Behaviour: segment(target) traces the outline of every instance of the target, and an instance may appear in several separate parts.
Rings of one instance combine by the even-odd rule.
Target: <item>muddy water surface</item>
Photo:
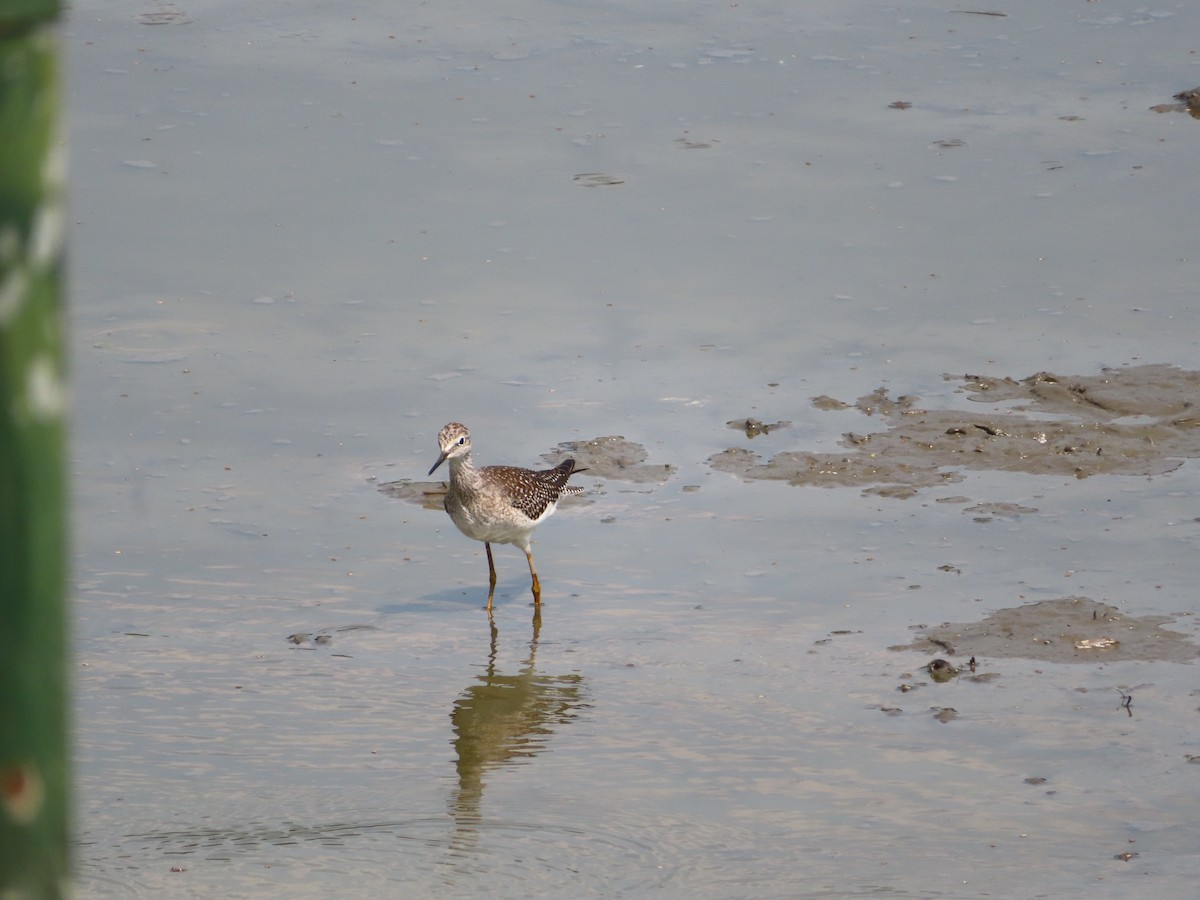
[[[62,38],[69,58],[74,363],[76,856],[81,897],[1188,897],[1200,880],[1195,597],[1200,540],[1194,418],[1200,317],[1193,195],[1197,119],[1150,108],[1197,84],[1198,10],[1187,4],[1033,4],[984,16],[927,3],[505,4],[502,17],[481,6],[206,2],[139,7],[104,0],[74,7]],[[453,419],[470,425],[479,462],[539,466],[571,454],[588,467],[585,496],[563,506],[536,534],[544,607],[535,622],[523,555],[501,546],[494,628],[485,614],[487,560],[446,518],[428,472],[439,427]]]

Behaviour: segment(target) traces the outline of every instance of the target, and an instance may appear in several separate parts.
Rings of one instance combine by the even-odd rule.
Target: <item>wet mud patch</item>
[[[1014,519],[1022,515],[1033,514],[1038,512],[1037,508],[1022,506],[1018,504],[1005,502],[993,502],[989,503],[980,503],[963,509],[963,514],[972,514],[975,521],[983,522],[990,521],[994,518]]]
[[[396,481],[383,483],[378,485],[378,490],[389,497],[405,501],[432,510],[442,510],[447,487],[446,482],[419,482],[406,479],[401,479]]]
[[[648,452],[643,446],[618,435],[610,435],[587,440],[562,442],[557,449],[540,456],[551,468],[568,458],[574,458],[577,467],[588,470],[581,477],[644,484],[664,484],[678,469],[672,464],[648,464]],[[378,490],[388,496],[418,505],[427,509],[442,510],[447,487],[446,481],[413,481],[406,478],[378,485]],[[563,507],[590,502],[586,495],[564,496],[558,504]]]
[[[567,458],[575,459],[577,466],[586,468],[588,476],[618,481],[643,484],[650,483],[664,484],[675,472],[677,467],[670,464],[647,464],[648,453],[642,445],[627,440],[618,434],[587,440],[559,443],[559,450],[543,455],[542,459],[553,466]]]
[[[1163,624],[1176,621],[1170,616],[1128,616],[1112,605],[1077,596],[1029,603],[996,611],[980,621],[971,623],[947,623],[937,626],[916,625],[911,629],[919,635],[911,643],[888,648],[971,658],[1018,657],[1058,663],[1082,663],[1125,660],[1188,662],[1200,655],[1200,648],[1184,633],[1163,628]]]
[[[913,496],[919,489],[963,481],[965,470],[992,470],[1084,478],[1099,474],[1154,475],[1176,470],[1186,458],[1200,457],[1200,413],[1194,405],[1200,396],[1200,373],[1162,364],[1104,370],[1096,376],[1059,376],[1045,371],[1022,379],[972,375],[944,377],[959,382],[972,401],[1006,406],[976,414],[959,410],[921,408],[916,396],[891,397],[883,387],[850,405],[826,396],[814,398],[813,405],[822,410],[854,409],[888,424],[887,430],[863,433],[847,432],[840,442],[846,453],[783,451],[766,460],[744,447],[732,447],[708,458],[712,468],[748,479],[781,480],[793,485],[860,486],[864,492],[901,498]]]

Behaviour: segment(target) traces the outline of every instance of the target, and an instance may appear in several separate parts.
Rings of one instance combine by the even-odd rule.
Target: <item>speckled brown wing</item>
[[[532,520],[537,520],[543,515],[550,504],[556,502],[562,495],[582,493],[583,488],[567,485],[570,475],[584,470],[575,468],[573,459],[567,459],[552,469],[536,471],[516,467],[500,466],[488,466],[487,472],[505,485],[513,506]]]

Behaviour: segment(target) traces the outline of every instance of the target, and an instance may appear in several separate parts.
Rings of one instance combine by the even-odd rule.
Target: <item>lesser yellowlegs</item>
[[[540,584],[530,548],[531,531],[553,513],[561,496],[582,493],[584,488],[566,484],[571,475],[584,470],[575,468],[574,460],[568,458],[554,468],[537,471],[513,466],[488,466],[476,469],[471,460],[471,438],[466,426],[453,421],[443,427],[438,436],[440,453],[430,475],[445,461],[449,460],[450,476],[444,506],[457,528],[469,538],[485,543],[489,570],[489,591],[487,608],[490,613],[497,578],[490,543],[509,543],[524,550],[529,565],[535,606],[540,606]]]

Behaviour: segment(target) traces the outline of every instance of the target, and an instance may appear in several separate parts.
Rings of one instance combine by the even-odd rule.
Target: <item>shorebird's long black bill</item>
[[[439,456],[436,462],[427,474],[432,475],[435,470],[445,461],[447,454],[444,452],[439,455]]]

